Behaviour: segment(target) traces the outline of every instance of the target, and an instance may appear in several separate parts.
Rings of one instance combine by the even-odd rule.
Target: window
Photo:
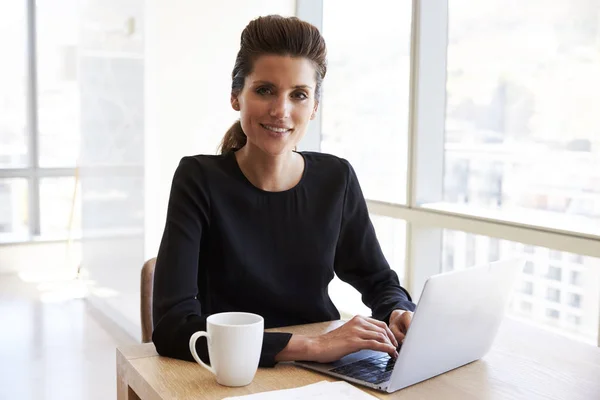
[[[569,314],[568,313],[567,318],[568,323],[573,325],[577,326],[581,325],[581,317],[573,314]]]
[[[598,18],[598,3],[594,1],[556,2],[551,8],[544,0],[528,0],[520,2],[518,7],[507,7],[504,1],[449,0],[447,70],[444,201],[458,206],[468,204],[461,212],[536,225],[600,235],[600,148],[597,144],[600,119],[594,108],[600,101],[600,54],[597,50],[600,25]]]
[[[448,271],[454,269],[454,251],[452,247],[446,247],[444,253],[444,264]]]
[[[532,275],[534,272],[534,265],[532,261],[526,261],[523,271],[524,273]]]
[[[500,241],[497,239],[493,238],[490,240],[489,247],[490,245],[488,260],[491,262],[498,261],[500,257]]]
[[[0,54],[2,54],[2,61],[0,65],[0,113],[0,168],[20,168],[27,167],[29,163],[29,157],[27,131],[27,98],[26,51],[27,47],[26,38],[26,21],[25,8],[23,2],[17,1],[2,1],[0,5]],[[4,213],[7,209],[0,199],[0,212]]]
[[[377,2],[373,5],[355,2],[297,0],[304,5],[315,4],[313,12],[323,19],[322,26],[330,51],[330,70],[324,86],[320,136],[321,150],[345,157],[355,166],[372,214],[406,221],[408,288],[417,300],[426,278],[436,273],[461,269],[499,259],[522,257],[526,262],[509,308],[509,312],[590,343],[599,343],[600,249],[600,147],[598,143],[600,120],[593,106],[600,103],[600,55],[597,51],[599,24],[596,1],[562,2],[549,8],[543,0],[523,0],[516,9],[499,0],[482,3],[475,0],[457,0],[420,2],[411,43],[414,47],[411,74],[402,66],[409,56],[410,3]],[[567,313],[559,325],[561,307],[568,308],[570,291],[581,295],[581,311],[570,308],[580,319],[577,324],[567,324]],[[370,140],[358,128],[378,118],[384,128],[370,132]],[[565,294],[564,305],[546,298],[549,287]],[[392,108],[384,101],[390,94],[376,88],[393,87]],[[358,101],[347,95],[349,88],[358,89]],[[384,26],[373,29],[368,23],[372,20]],[[411,107],[401,108],[407,98]],[[363,57],[371,53],[380,57]]]
[[[525,294],[532,295],[533,293],[533,283],[529,281],[524,281],[523,283],[522,292]]]
[[[570,258],[569,256],[571,262],[577,264],[583,264],[583,256],[579,254],[570,254]]]
[[[71,233],[79,228],[81,212],[80,197],[75,194],[80,191],[75,186],[75,179],[72,177],[63,177],[59,178],[43,178],[40,183],[41,234],[46,235]]]
[[[547,291],[546,295],[546,299],[553,302],[560,302],[561,295],[560,290],[553,288],[548,288]]]
[[[525,313],[531,313],[533,306],[532,308],[532,303],[527,301],[522,301],[520,304],[520,310]]]
[[[38,68],[37,76],[38,84],[38,119],[39,141],[39,165],[44,168],[49,167],[75,167],[79,151],[80,125],[78,71],[78,62],[79,18],[81,3],[77,0],[37,0],[36,7],[37,58]]]
[[[525,245],[524,247],[523,245],[524,251],[525,253],[529,254],[533,254],[534,252],[534,247],[529,245]]]
[[[568,302],[569,306],[576,308],[581,308],[581,295],[573,293],[569,293],[569,298]]]
[[[375,215],[371,215],[371,219],[379,242],[383,253],[391,268],[397,273],[401,283],[404,283],[405,265],[406,225],[404,221],[393,218]],[[362,302],[361,296],[359,292],[351,286],[342,281],[336,277],[330,284],[329,289],[329,293],[333,302],[341,313],[349,315],[371,315],[369,310]]]
[[[549,255],[550,259],[555,260],[561,260],[562,258],[562,252],[554,250],[550,250],[549,253]]]
[[[365,6],[364,2],[346,0],[343,5],[336,1],[324,0],[323,5],[323,32],[328,48],[328,74],[323,86],[321,151],[338,155],[348,159],[352,164],[358,176],[366,198],[398,203],[406,203],[407,143],[410,73],[411,2],[391,0],[378,1]]]
[[[377,237],[385,257],[393,270],[399,275],[400,279],[403,279],[405,270],[405,255],[406,233],[406,225],[404,221],[392,218],[375,215],[371,215],[371,220],[375,229]]]
[[[571,271],[570,274],[570,283],[573,285],[577,286],[581,286],[582,282],[581,281],[581,272],[577,271]]]
[[[5,56],[0,66],[0,168],[0,243],[29,241],[34,237],[54,238],[79,230],[79,200],[74,197],[76,160],[79,152],[79,89],[77,78],[79,27],[79,2],[72,0],[53,1],[41,0],[36,2],[14,1],[0,3],[0,53]],[[30,23],[36,23],[32,30],[36,33],[35,41],[27,36]],[[28,10],[29,4],[34,4],[35,10]]]
[[[13,179],[0,179],[0,242],[5,237],[27,237],[28,233],[28,190],[26,179],[15,178]]]
[[[560,281],[562,277],[562,268],[557,266],[549,266],[546,278],[552,280]]]
[[[452,237],[453,231],[448,231],[446,235],[447,239],[443,247],[442,254],[443,259],[444,257],[443,267],[442,271],[444,272],[453,270],[454,268],[455,249],[454,248],[455,242]]]

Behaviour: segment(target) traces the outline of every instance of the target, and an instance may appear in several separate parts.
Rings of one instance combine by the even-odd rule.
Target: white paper
[[[307,399],[314,400],[329,400],[333,399],[340,400],[370,400],[377,399],[373,396],[368,394],[344,381],[330,382],[326,381],[322,381],[317,383],[297,388],[287,389],[271,391],[236,397],[229,397],[222,400],[278,400],[284,398],[287,400],[303,400]]]

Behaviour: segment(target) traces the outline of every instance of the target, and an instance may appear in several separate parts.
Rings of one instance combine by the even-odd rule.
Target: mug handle
[[[202,331],[198,331],[193,334],[190,338],[189,343],[190,352],[197,363],[211,372],[216,376],[216,372],[214,368],[208,365],[201,360],[196,351],[196,342],[198,338],[202,337],[206,337],[209,344],[210,342],[210,337],[207,332]]]

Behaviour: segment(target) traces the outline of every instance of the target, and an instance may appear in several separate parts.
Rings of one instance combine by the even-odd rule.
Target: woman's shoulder
[[[308,151],[302,153],[306,160],[312,170],[317,171],[321,173],[326,171],[328,175],[332,176],[333,175],[344,180],[347,180],[354,173],[351,165],[349,161],[343,158],[331,154],[318,152],[312,152]]]
[[[224,155],[214,155],[198,154],[182,157],[175,171],[173,180],[182,184],[204,183],[221,179],[226,176],[231,174],[231,168],[227,153]]]
[[[302,155],[312,164],[330,168],[337,169],[343,172],[347,172],[351,164],[345,159],[331,154],[318,152],[307,151],[303,151]]]
[[[210,173],[211,171],[220,170],[224,169],[228,164],[228,154],[215,155],[203,154],[193,155],[185,156],[180,160],[179,165],[179,169],[194,170],[202,170],[207,173]]]

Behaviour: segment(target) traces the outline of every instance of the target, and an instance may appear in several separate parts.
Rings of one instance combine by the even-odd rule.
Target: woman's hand
[[[396,350],[398,343],[392,332],[384,322],[369,318],[360,316],[356,316],[339,328],[314,338],[310,360],[324,363],[338,360],[344,356],[365,349],[386,352],[392,357],[397,357],[398,354]]]
[[[411,322],[413,313],[409,311],[396,309],[392,312],[389,319],[389,327],[394,336],[398,342],[402,342],[404,339],[409,326]]]

